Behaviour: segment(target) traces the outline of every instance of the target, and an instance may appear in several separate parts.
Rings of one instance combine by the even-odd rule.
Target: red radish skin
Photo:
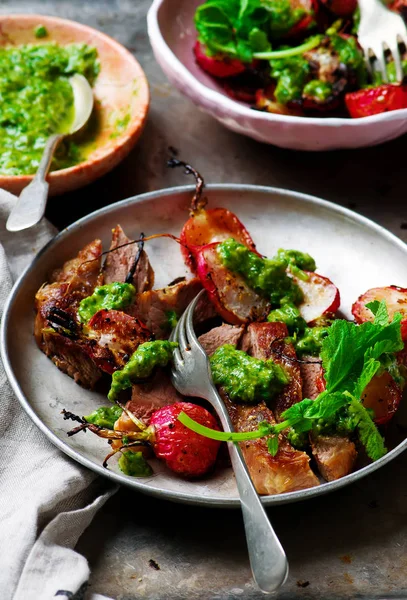
[[[169,469],[178,474],[187,478],[200,477],[214,467],[221,442],[201,436],[183,425],[178,419],[179,413],[184,412],[195,421],[209,428],[219,430],[216,419],[205,409],[195,404],[179,402],[162,408],[156,411],[152,416],[150,424],[155,430],[154,452],[156,457],[164,461]]]
[[[346,94],[345,101],[349,113],[352,118],[360,118],[400,109],[407,108],[407,86],[389,84],[385,84],[374,88],[369,88]]]
[[[374,421],[377,425],[381,425],[385,424],[393,417],[397,410],[402,397],[402,391],[400,387],[388,372],[384,372],[383,374],[374,376],[370,382],[366,387],[361,398],[363,404],[365,408],[369,408],[373,410],[375,416]],[[326,388],[326,383],[322,366],[321,370],[317,377],[316,382],[317,389],[321,394]]]
[[[388,422],[395,414],[399,405],[402,395],[402,391],[393,378],[387,371],[380,375],[376,375],[366,387],[361,400],[364,406],[373,410],[375,415],[374,421],[378,425],[382,425]]]
[[[294,281],[302,290],[304,297],[304,301],[298,307],[302,316],[308,324],[311,324],[319,318],[323,316],[334,315],[340,307],[340,294],[338,289],[331,280],[323,276],[313,272],[306,272],[309,278],[306,282],[294,276]]]
[[[218,313],[227,323],[237,325],[253,321],[265,319],[271,308],[270,303],[249,287],[241,276],[232,273],[222,264],[217,252],[218,242],[197,248],[194,252],[197,274],[208,294]]]
[[[205,52],[205,48],[198,40],[194,47],[194,52],[197,63],[203,70],[214,77],[222,79],[237,75],[244,72],[246,68],[245,64],[239,60],[221,56],[208,56]]]
[[[245,245],[252,251],[257,253],[256,247],[248,231],[235,214],[228,210],[223,208],[214,208],[209,210],[204,209],[188,219],[183,228],[180,237],[181,248],[186,264],[190,267],[193,272],[197,272],[193,257],[198,248],[216,242],[220,242],[232,237],[237,241]]]
[[[395,286],[389,286],[387,287],[371,288],[359,297],[352,307],[352,313],[357,323],[361,323],[374,320],[374,315],[366,306],[366,304],[375,301],[385,301],[389,315],[391,321],[396,313],[400,313],[403,317],[401,324],[401,333],[403,340],[407,340],[407,289]]]

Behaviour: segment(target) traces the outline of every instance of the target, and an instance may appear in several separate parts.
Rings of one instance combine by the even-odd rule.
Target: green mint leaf
[[[348,394],[350,400],[349,411],[357,425],[358,434],[361,442],[365,447],[367,454],[374,462],[386,454],[387,450],[384,444],[384,441],[366,408],[354,397]]]
[[[349,401],[344,394],[340,392],[334,393],[325,393],[320,395],[306,410],[304,414],[305,418],[314,420],[321,419],[328,419],[334,416],[340,408],[346,405]]]
[[[386,302],[384,301],[378,302],[380,301],[376,300],[364,305],[373,313],[375,317],[374,322],[375,325],[386,326],[389,322],[389,315],[387,309]]]
[[[267,446],[268,450],[271,455],[271,456],[275,456],[277,454],[279,447],[279,443],[278,436],[276,435],[272,435],[267,441]]]
[[[357,398],[361,398],[366,387],[379,370],[381,366],[381,362],[372,358],[368,358],[364,364],[362,371],[360,375],[355,384],[353,393]]]

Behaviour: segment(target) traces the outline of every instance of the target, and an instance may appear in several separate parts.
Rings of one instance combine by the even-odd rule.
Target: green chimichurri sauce
[[[308,82],[305,86],[303,90],[303,95],[309,98],[313,99],[317,102],[326,102],[330,97],[333,93],[333,88],[331,83],[315,79]]]
[[[114,424],[121,415],[123,410],[117,405],[107,407],[102,406],[83,418],[88,422],[94,424],[98,426],[103,427],[110,429],[114,429]]]
[[[327,327],[320,327],[316,326],[314,327],[307,327],[295,335],[291,340],[296,350],[297,355],[300,357],[305,355],[318,356],[320,355],[322,348],[322,343],[324,339],[328,334],[329,328]]]
[[[85,298],[79,303],[78,314],[81,322],[86,323],[100,310],[104,309],[109,310],[122,310],[127,307],[133,302],[136,292],[135,287],[131,284],[115,282],[100,287],[96,287],[92,295]]]
[[[122,452],[120,459],[119,457],[118,465],[122,472],[127,475],[137,477],[146,477],[152,475],[153,471],[141,452],[133,452],[129,450]]]
[[[114,401],[121,391],[130,387],[139,379],[144,379],[150,376],[156,367],[164,367],[171,361],[172,357],[173,351],[178,345],[177,343],[164,340],[155,340],[157,341],[147,342],[140,345],[132,355],[123,369],[113,373],[111,387],[108,395],[108,399]]]
[[[299,309],[295,305],[291,303],[287,302],[280,307],[270,312],[267,318],[268,322],[281,322],[286,324],[289,332],[291,334],[304,331],[306,328],[306,324],[305,320],[301,317]]]
[[[281,104],[286,104],[293,101],[301,99],[303,89],[310,72],[310,67],[308,62],[301,56],[293,56],[293,57],[282,59],[275,59],[270,61],[270,73],[271,77],[277,80],[277,84],[274,93],[276,100]]]
[[[232,345],[227,344],[218,348],[210,359],[212,375],[214,383],[223,387],[231,399],[238,402],[253,403],[271,400],[289,381],[289,376],[281,366],[277,365],[271,360],[261,360],[248,356],[245,352],[238,350]]]
[[[68,78],[76,73],[83,74],[92,84],[98,75],[99,67],[96,49],[83,44],[73,44],[63,47],[51,43],[47,44],[0,48],[0,175],[17,175],[32,174],[37,170],[46,141],[51,134],[68,130],[74,116],[73,95]],[[83,159],[80,147],[71,139],[65,139],[58,147],[51,166],[51,170],[66,168],[78,163]]]
[[[307,279],[307,275],[302,269],[312,270],[316,269],[315,262],[310,255],[294,250],[279,250],[273,259],[263,258],[252,252],[244,245],[236,242],[232,237],[219,244],[218,253],[223,265],[231,271],[242,276],[248,285],[258,293],[270,299],[271,303],[276,306],[286,303],[297,305],[303,301],[303,295],[300,288],[287,273],[288,269],[296,276]]]

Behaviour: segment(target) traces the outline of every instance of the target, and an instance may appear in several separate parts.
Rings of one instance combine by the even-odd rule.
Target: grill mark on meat
[[[125,234],[121,226],[117,225],[112,231],[112,239],[109,252],[107,255],[103,268],[104,281],[107,284],[115,282],[123,282],[132,283],[135,287],[137,292],[141,293],[152,289],[154,282],[154,272],[151,266],[147,255],[144,250],[139,251],[139,247],[135,244],[124,246],[113,252],[110,251],[118,247],[133,242]],[[139,252],[139,256],[135,271],[131,281],[127,280],[127,276],[131,271],[136,259]]]

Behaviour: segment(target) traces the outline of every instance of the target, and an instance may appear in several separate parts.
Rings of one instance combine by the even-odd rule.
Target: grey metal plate
[[[30,416],[55,445],[79,462],[105,476],[143,492],[172,500],[194,504],[230,507],[239,505],[231,469],[219,469],[210,478],[197,482],[186,482],[175,477],[158,462],[154,463],[155,475],[145,481],[124,476],[113,463],[109,472],[100,465],[107,449],[105,442],[96,437],[84,436],[66,437],[67,425],[59,416],[62,408],[85,414],[106,401],[104,397],[80,388],[67,376],[59,372],[37,348],[32,336],[33,318],[32,307],[35,292],[51,271],[93,238],[100,237],[106,247],[109,242],[111,228],[119,221],[130,236],[136,236],[142,229],[146,234],[167,231],[178,235],[187,216],[186,210],[191,196],[192,187],[180,187],[144,194],[101,209],[85,217],[62,232],[41,252],[15,285],[6,307],[1,329],[1,350],[7,373],[17,397]],[[315,255],[320,272],[331,278],[341,290],[343,313],[349,317],[351,304],[358,295],[370,287],[397,283],[404,286],[407,276],[407,245],[383,228],[349,210],[310,196],[266,187],[238,185],[213,185],[206,188],[210,204],[227,207],[235,211],[252,234],[261,252],[270,256],[278,247],[295,247]],[[404,425],[407,421],[403,411],[399,411],[397,419],[389,430],[386,441],[391,451],[379,461],[363,468],[336,482],[324,483],[316,488],[275,496],[262,497],[266,505],[287,503],[321,495],[357,480],[392,460],[406,448],[407,442],[397,423]],[[158,287],[185,272],[178,246],[165,239],[149,243],[148,252],[156,272]]]

